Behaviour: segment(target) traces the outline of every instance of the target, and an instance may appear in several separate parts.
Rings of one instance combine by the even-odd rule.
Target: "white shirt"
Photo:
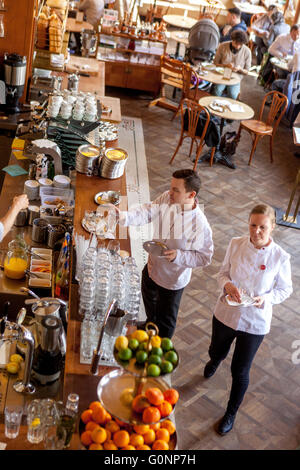
[[[4,227],[1,221],[0,224],[0,242],[2,241],[4,232]]]
[[[290,255],[272,240],[269,246],[256,250],[248,235],[232,239],[229,245],[221,268],[218,275],[218,283],[222,291],[219,297],[214,313],[217,319],[234,330],[244,331],[250,333],[263,335],[268,333],[270,329],[272,314],[272,305],[281,303],[290,296],[293,290],[291,276]],[[224,291],[224,286],[227,282],[231,282],[237,287],[245,289],[248,293],[254,296],[263,296],[264,302],[260,308],[252,306],[245,307],[241,306],[231,306],[227,304]]]
[[[279,35],[271,45],[268,50],[269,53],[273,56],[280,58],[284,57],[288,55],[292,55],[299,50],[300,50],[300,40],[294,41],[291,37],[290,33],[286,34]]]
[[[120,212],[120,225],[126,226],[131,225],[143,225],[153,221],[154,223],[154,235],[153,240],[165,243],[169,249],[177,249],[177,256],[173,262],[150,255],[148,261],[148,272],[151,279],[160,286],[170,290],[177,290],[183,288],[189,283],[191,276],[192,268],[209,265],[211,261],[213,250],[212,232],[208,222],[197,203],[195,208],[191,210],[182,211],[181,206],[177,204],[171,204],[168,190],[160,196],[152,202],[140,206],[136,209],[132,209],[127,212]]]
[[[78,9],[84,12],[86,16],[86,21],[91,24],[95,26],[96,26],[100,19],[103,15],[104,9],[104,0],[82,0],[79,5]]]
[[[269,29],[272,24],[272,22],[268,14],[264,14],[255,21],[253,23],[251,27],[251,28],[253,31],[261,34],[262,33],[269,30]]]
[[[289,71],[293,73],[299,71],[300,71],[300,50],[296,52],[293,57],[288,63],[287,66]]]

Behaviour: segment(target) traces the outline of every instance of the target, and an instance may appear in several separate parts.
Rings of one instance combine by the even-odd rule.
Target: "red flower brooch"
[[[261,270],[265,270],[266,268],[266,266],[265,265],[261,265],[260,268]]]

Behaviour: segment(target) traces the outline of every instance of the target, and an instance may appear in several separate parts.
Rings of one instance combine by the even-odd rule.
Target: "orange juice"
[[[21,279],[23,278],[25,274],[25,270],[27,269],[27,260],[19,257],[6,257],[4,263],[4,272],[7,277],[13,279]]]

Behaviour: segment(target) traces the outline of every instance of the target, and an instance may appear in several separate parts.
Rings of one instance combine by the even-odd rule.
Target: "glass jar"
[[[22,279],[25,275],[26,270],[28,267],[28,258],[26,248],[22,246],[18,243],[14,241],[9,243],[9,251],[8,251],[4,261],[4,272],[6,276],[11,279]]]

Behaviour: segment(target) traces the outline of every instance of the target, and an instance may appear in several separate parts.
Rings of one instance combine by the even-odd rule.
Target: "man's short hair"
[[[230,8],[229,7],[228,12],[235,15],[239,17],[241,17],[241,11],[236,7],[232,7],[234,8]]]
[[[236,42],[239,44],[247,44],[248,42],[248,36],[243,30],[235,29],[231,34],[231,40]]]
[[[269,8],[268,6],[267,11],[272,11],[278,8],[277,7],[276,5],[269,5]]]
[[[271,19],[273,23],[274,24],[278,24],[276,23],[284,22],[284,16],[281,12],[277,11],[276,11],[271,15]]]
[[[298,24],[294,24],[293,26],[292,24],[291,31],[297,30],[298,32],[300,29],[300,25]]]
[[[190,169],[181,169],[183,170],[178,170],[173,173],[172,176],[177,179],[183,179],[184,181],[184,185],[187,192],[190,192],[195,191],[197,196],[201,186],[201,181],[199,175],[194,171]]]

